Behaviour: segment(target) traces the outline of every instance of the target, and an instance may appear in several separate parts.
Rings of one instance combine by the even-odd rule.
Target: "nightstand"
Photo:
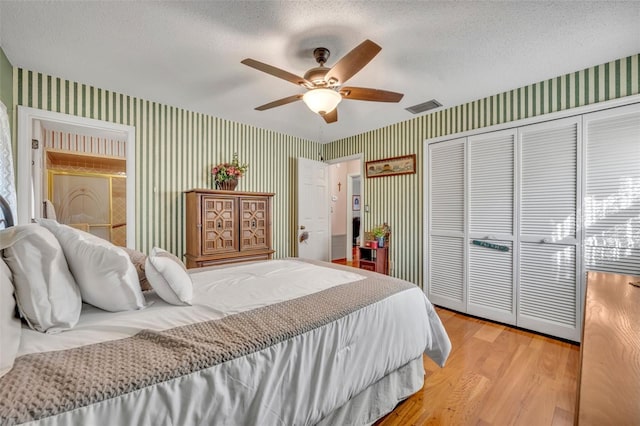
[[[388,248],[386,247],[381,248],[359,247],[359,268],[387,275],[389,274],[389,263]]]

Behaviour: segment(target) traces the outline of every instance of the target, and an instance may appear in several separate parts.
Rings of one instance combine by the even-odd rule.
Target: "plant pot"
[[[216,182],[216,188],[220,190],[224,190],[231,191],[235,190],[238,184],[238,180],[236,179],[231,179],[233,180],[229,180],[222,182]]]
[[[376,239],[378,247],[381,248],[385,247],[384,246],[384,237],[377,237]]]

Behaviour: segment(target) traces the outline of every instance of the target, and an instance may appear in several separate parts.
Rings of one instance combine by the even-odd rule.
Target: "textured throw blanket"
[[[222,319],[193,324],[159,332],[144,330],[132,337],[65,350],[25,355],[17,359],[11,372],[0,378],[0,425],[8,425],[41,419],[109,399],[223,363],[264,349],[337,320],[364,307],[382,300],[392,295],[414,287],[411,283],[372,274],[362,274],[370,277],[364,280],[334,287],[310,295],[226,317]]]

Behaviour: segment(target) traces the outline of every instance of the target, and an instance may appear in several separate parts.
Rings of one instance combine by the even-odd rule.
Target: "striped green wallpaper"
[[[136,208],[137,228],[136,245],[143,251],[148,251],[155,244],[181,255],[184,251],[184,201],[182,190],[209,186],[208,166],[229,159],[237,151],[241,160],[250,164],[250,171],[238,186],[240,190],[275,192],[274,209],[274,244],[278,257],[295,255],[295,178],[297,157],[317,159],[320,151],[327,160],[363,152],[365,161],[413,153],[417,153],[417,174],[365,180],[365,201],[370,207],[370,214],[364,214],[364,229],[385,221],[392,226],[392,275],[422,285],[423,208],[423,182],[424,140],[640,93],[640,54],[629,57],[418,117],[407,121],[323,145],[291,136],[157,103],[19,68],[13,70],[14,104],[136,126],[136,150],[137,191]]]
[[[639,93],[640,77],[640,54],[607,63],[464,104],[448,108],[383,128],[332,142],[324,147],[324,157],[329,160],[363,152],[365,161],[417,153],[417,174],[364,180],[364,202],[370,206],[370,214],[364,214],[364,228],[368,229],[373,225],[387,221],[392,229],[391,260],[393,264],[392,275],[422,285],[423,279],[423,180],[424,140],[569,109]]]
[[[233,153],[237,152],[241,161],[250,164],[249,171],[239,184],[238,190],[274,192],[274,209],[273,240],[277,258],[294,255],[295,245],[295,210],[290,207],[295,204],[296,157],[318,159],[323,146],[319,143],[202,114],[18,68],[14,70],[14,101],[20,105],[134,126],[136,130],[136,246],[146,253],[156,244],[178,255],[185,252],[184,217],[184,190],[197,187],[211,187],[209,172],[211,165],[232,159]]]

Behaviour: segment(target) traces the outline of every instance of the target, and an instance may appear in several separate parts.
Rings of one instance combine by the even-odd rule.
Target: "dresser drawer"
[[[375,262],[367,261],[362,261],[362,259],[359,263],[359,268],[362,269],[371,271],[376,272],[376,264]]]

